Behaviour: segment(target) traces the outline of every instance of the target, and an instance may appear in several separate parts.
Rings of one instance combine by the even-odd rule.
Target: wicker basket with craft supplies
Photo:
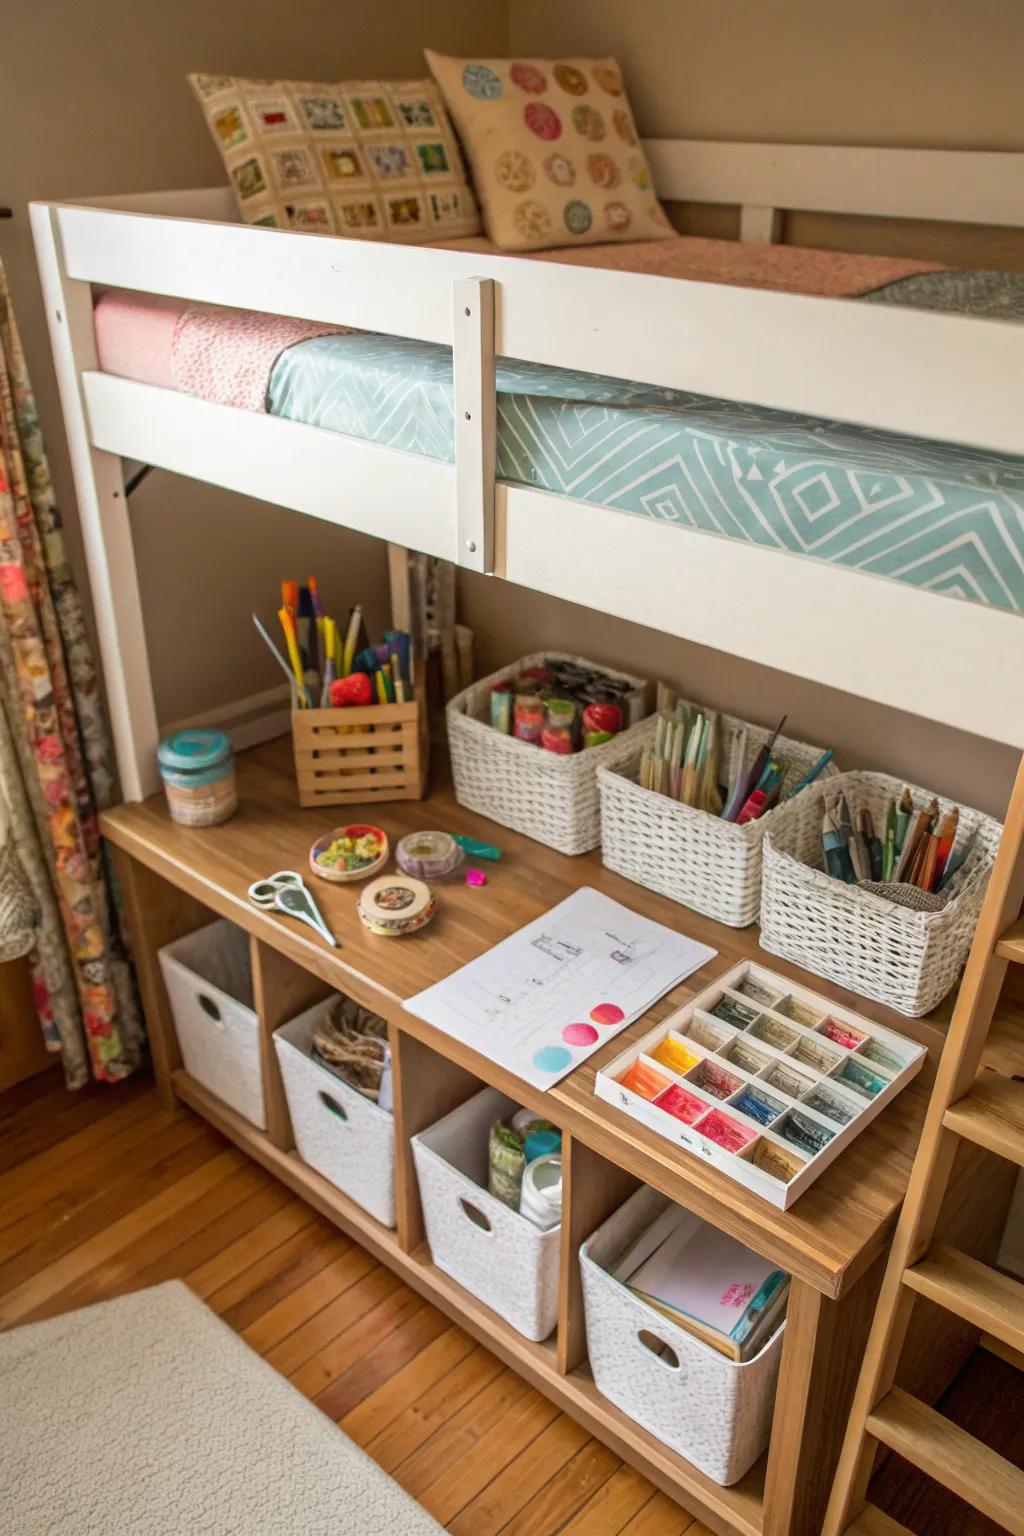
[[[938,1004],[957,980],[971,943],[1003,826],[978,810],[957,806],[917,787],[879,773],[849,772],[812,786],[780,809],[765,837],[761,922],[761,947],[909,1016],[921,1016]]]
[[[549,651],[529,655],[477,682],[449,701],[447,723],[456,798],[461,805],[568,855],[591,851],[600,841],[599,769],[627,759],[654,729],[648,719],[646,681],[571,655]],[[574,686],[577,697],[565,697]]]
[[[602,861],[608,869],[730,926],[743,927],[756,921],[760,907],[763,840],[786,798],[819,774],[835,775],[829,752],[723,713],[716,715],[691,701],[666,699],[659,688],[660,702],[670,705],[659,713],[654,741],[639,743],[626,763],[599,769]],[[761,781],[770,784],[771,804],[760,800],[746,810]],[[702,720],[708,737],[701,762]]]

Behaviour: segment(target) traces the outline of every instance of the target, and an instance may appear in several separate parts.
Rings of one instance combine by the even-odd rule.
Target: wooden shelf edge
[[[581,1369],[566,1377],[559,1372],[554,1342],[536,1344],[520,1336],[505,1321],[431,1263],[425,1246],[411,1254],[404,1252],[394,1231],[383,1226],[301,1160],[297,1153],[279,1150],[261,1131],[216,1098],[181,1069],[172,1075],[176,1096],[365,1248],[535,1387],[672,1498],[684,1502],[698,1518],[725,1536],[761,1536],[765,1457],[732,1489],[717,1485],[628,1418],[598,1392],[588,1374]]]

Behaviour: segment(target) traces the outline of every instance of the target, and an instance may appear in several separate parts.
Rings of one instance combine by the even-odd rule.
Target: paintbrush
[[[255,627],[276,661],[288,679],[291,688],[295,688],[297,684],[296,676],[281,652],[262,623],[257,614],[253,613],[252,618]]]

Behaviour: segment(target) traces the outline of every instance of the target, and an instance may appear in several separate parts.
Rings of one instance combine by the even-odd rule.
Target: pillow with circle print
[[[668,237],[675,234],[653,190],[651,177],[617,62],[613,58],[519,59],[507,60],[455,58],[426,50],[426,57],[470,163],[490,239],[503,250],[526,251],[605,242],[638,241]]]

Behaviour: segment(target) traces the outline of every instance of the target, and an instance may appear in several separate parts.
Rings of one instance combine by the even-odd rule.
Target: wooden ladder
[[[1009,803],[1006,824],[946,1040],[879,1297],[821,1536],[910,1536],[905,1527],[864,1501],[878,1446],[893,1450],[1016,1536],[1024,1536],[1024,1472],[894,1383],[915,1299],[921,1295],[981,1328],[985,1344],[1024,1370],[1024,1285],[954,1249],[932,1244],[957,1148],[964,1139],[1024,1167],[1024,1080],[979,1070],[1009,964],[1024,964],[1024,760]]]

